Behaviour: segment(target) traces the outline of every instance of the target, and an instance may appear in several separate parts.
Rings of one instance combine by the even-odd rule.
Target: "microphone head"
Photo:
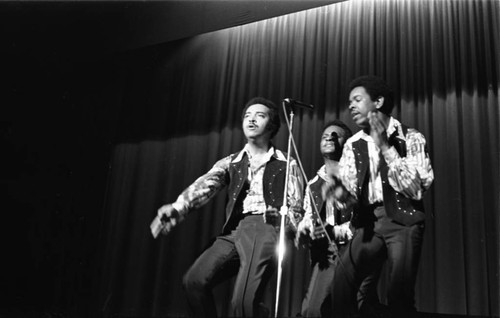
[[[314,109],[314,106],[311,104],[310,104],[300,101],[288,98],[286,98],[283,100],[286,104],[287,103],[292,106],[297,106],[310,109],[310,110]]]

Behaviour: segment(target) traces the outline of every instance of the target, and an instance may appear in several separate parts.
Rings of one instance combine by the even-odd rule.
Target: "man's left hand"
[[[280,215],[279,210],[273,207],[268,207],[264,213],[263,215],[264,221],[265,223],[278,227],[280,222]]]
[[[379,149],[383,150],[389,147],[389,145],[386,131],[387,127],[385,123],[382,119],[379,111],[371,111],[368,115],[369,122],[370,126],[370,135]]]

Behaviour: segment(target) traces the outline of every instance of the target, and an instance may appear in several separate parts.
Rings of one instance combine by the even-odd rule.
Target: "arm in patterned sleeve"
[[[311,189],[310,191],[309,183],[306,188],[305,194],[303,207],[304,209],[304,215],[303,219],[307,219],[312,220],[312,204],[313,206],[311,195],[312,197]]]
[[[357,190],[358,186],[357,173],[354,154],[353,150],[352,143],[345,143],[343,151],[341,158],[339,162],[339,173],[338,177],[351,196],[357,199]]]
[[[311,198],[312,194],[310,190],[309,183],[306,188],[303,207],[304,211],[304,215],[301,221],[299,222],[297,231],[301,234],[305,235],[305,234],[314,232],[314,227],[312,215],[312,200]]]
[[[180,194],[176,201],[172,205],[179,213],[181,216],[185,216],[190,210],[198,208],[205,204],[221,189],[227,184],[227,173],[232,156],[228,156],[215,163],[215,165],[205,174],[200,177]]]
[[[304,211],[304,215],[302,219],[297,226],[297,234],[295,237],[295,245],[297,248],[307,242],[307,238],[309,237],[313,240],[314,230],[314,225],[312,215],[313,203],[311,198],[312,194],[310,190],[309,183],[306,188],[305,193],[303,207]]]
[[[296,161],[292,158],[290,166],[290,171],[287,190],[288,194],[288,206],[302,206],[303,200],[304,181],[301,175],[300,170]]]
[[[303,203],[303,195],[304,183],[296,160],[292,159],[290,166],[290,170],[288,183],[287,190],[287,202],[290,209],[288,209],[288,213],[289,219],[295,231],[297,227],[299,219],[294,215],[294,211],[301,210]]]
[[[389,184],[398,192],[402,193],[407,197],[414,200],[421,200],[425,191],[429,188],[433,181],[434,177],[432,166],[426,148],[426,141],[423,135],[415,129],[409,129],[406,138],[406,143],[407,153],[406,157],[401,157],[393,146],[386,151],[382,153],[388,165],[389,169],[388,174]]]

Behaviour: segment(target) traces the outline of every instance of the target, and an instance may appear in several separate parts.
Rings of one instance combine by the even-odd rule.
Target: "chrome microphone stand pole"
[[[280,210],[280,223],[279,240],[277,249],[278,255],[277,282],[276,290],[275,307],[275,313],[274,317],[278,317],[278,312],[280,292],[281,287],[282,269],[282,265],[286,247],[285,244],[285,219],[288,214],[288,208],[287,203],[288,195],[288,185],[290,165],[291,155],[291,145],[293,136],[292,131],[294,115],[292,106],[291,108],[289,124],[288,129],[289,136],[288,140],[286,169],[284,189],[283,200],[282,206]]]

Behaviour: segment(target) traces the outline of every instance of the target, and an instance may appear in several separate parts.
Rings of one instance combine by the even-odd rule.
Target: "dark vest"
[[[226,219],[222,232],[226,234],[235,229],[242,217],[243,201],[245,199],[249,185],[247,180],[248,174],[248,167],[249,163],[248,156],[244,155],[240,162],[230,163],[227,175],[227,182],[228,186],[227,190]],[[286,170],[286,162],[278,160],[273,156],[266,165],[263,175],[263,193],[266,206],[272,206],[279,210],[282,205]],[[233,154],[230,159],[232,160],[239,154]]]
[[[325,269],[331,266],[329,253],[332,253],[330,244],[326,238],[318,239],[311,242],[309,246],[312,267],[317,263],[320,269]],[[326,206],[325,201],[322,196],[322,186],[327,182],[318,176],[316,181],[309,185],[312,196],[314,200],[313,204],[315,204],[318,212],[320,213],[322,221],[325,221]],[[335,224],[338,225],[350,221],[352,212],[350,209],[347,211],[336,211],[335,218]],[[329,232],[330,237],[333,238],[332,227],[328,225],[326,227]],[[312,212],[314,217],[315,212],[314,206]],[[337,245],[338,249],[343,245]]]
[[[423,202],[420,200],[412,200],[397,192],[390,186],[388,179],[388,168],[386,164],[381,167],[381,174],[384,205],[387,216],[398,223],[409,226],[424,220],[425,218]],[[356,223],[355,226],[362,226],[363,224],[374,220],[373,211],[369,209],[367,202],[368,185],[369,175],[369,159],[367,141],[360,139],[352,143],[356,166],[358,185],[358,199],[359,203],[354,207]],[[396,133],[389,137],[389,144],[394,147],[401,157],[406,157],[406,142],[400,138],[396,138]],[[408,128],[402,125],[404,135],[406,136]],[[379,160],[384,160],[383,155]]]
[[[322,196],[322,188],[326,181],[319,177],[318,177],[316,181],[309,186],[312,196],[314,200],[313,204],[315,204],[318,212],[322,212],[325,205],[325,202]],[[335,224],[339,225],[346,222],[350,220],[351,216],[351,210],[347,211],[342,211],[335,215]],[[322,220],[325,221],[325,216],[322,214]],[[312,212],[315,213],[314,207]]]

